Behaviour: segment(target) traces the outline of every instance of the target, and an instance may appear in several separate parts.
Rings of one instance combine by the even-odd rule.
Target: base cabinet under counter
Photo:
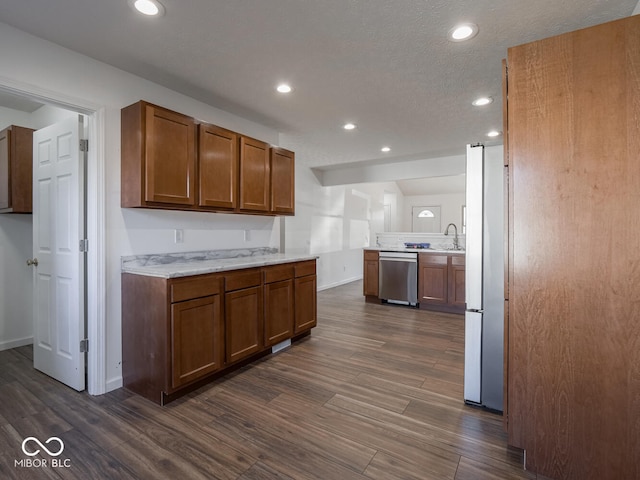
[[[263,326],[263,311],[262,300],[263,292],[260,268],[228,274],[225,279],[225,329],[226,363],[231,364],[257,353],[263,349],[264,343],[262,338]]]
[[[305,336],[316,323],[316,261],[312,260],[278,265],[178,278],[165,278],[126,273],[122,273],[122,315],[123,377],[124,387],[157,403],[163,405],[193,389],[270,352],[272,346],[280,342]]]
[[[461,254],[431,253],[420,253],[418,257],[418,301],[421,309],[433,310],[454,313],[465,313],[465,256]]]
[[[374,250],[364,250],[363,279],[363,293],[368,301],[373,301],[378,302],[379,288],[379,252]]]

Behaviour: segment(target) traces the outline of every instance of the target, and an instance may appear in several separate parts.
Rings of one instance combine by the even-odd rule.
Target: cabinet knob
[[[33,266],[37,267],[38,265],[38,259],[36,258],[32,259],[28,259],[26,262],[28,266]]]

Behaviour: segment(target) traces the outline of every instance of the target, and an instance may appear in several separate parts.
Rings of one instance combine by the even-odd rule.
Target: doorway
[[[105,107],[80,99],[74,99],[70,101],[68,97],[55,92],[45,91],[32,86],[20,83],[12,84],[4,78],[0,84],[0,98],[8,98],[27,103],[30,102],[44,106],[51,112],[62,110],[75,115],[80,114],[86,115],[89,125],[86,134],[89,145],[87,156],[87,168],[86,209],[88,250],[86,256],[86,272],[84,280],[86,287],[86,335],[89,347],[87,355],[87,377],[86,388],[89,394],[96,395],[106,392],[105,358],[106,347],[105,304],[106,289],[105,284],[105,267],[106,263],[105,244],[105,196],[104,149]],[[28,118],[28,113],[17,111],[15,124],[24,123]],[[9,106],[1,109],[3,122],[7,120],[13,109]],[[9,302],[14,301],[8,297]],[[43,115],[41,120],[47,116]]]

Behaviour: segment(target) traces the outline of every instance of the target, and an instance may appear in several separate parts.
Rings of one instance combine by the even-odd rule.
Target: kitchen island
[[[228,250],[122,257],[122,330],[124,387],[162,405],[208,382],[306,336],[316,324],[316,256],[281,254],[272,249],[239,249]]]
[[[437,249],[423,249],[396,247],[369,247],[364,249],[363,282],[363,294],[367,302],[381,303],[386,300],[380,296],[381,273],[379,266],[381,252],[415,253],[417,257],[417,300],[419,308],[445,312],[463,314],[465,309],[465,252],[461,250]]]

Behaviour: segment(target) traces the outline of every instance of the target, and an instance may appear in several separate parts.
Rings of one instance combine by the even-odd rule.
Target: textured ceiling
[[[277,129],[282,133],[282,143],[295,150],[299,160],[312,167],[354,162],[398,161],[464,153],[466,143],[482,141],[490,145],[485,133],[491,129],[501,130],[501,64],[508,47],[630,15],[638,0],[490,0],[189,0],[163,0],[167,15],[155,20],[133,14],[126,0],[24,0],[0,2],[0,18],[3,22],[244,117]],[[447,30],[462,20],[477,23],[480,33],[469,42],[453,43],[446,40]],[[491,95],[497,100],[486,108],[471,107],[471,101],[479,95]],[[276,93],[273,88],[281,81],[289,81],[295,89],[288,97]],[[359,127],[347,133],[340,126],[350,120]],[[387,155],[379,152],[383,144],[393,148]]]

